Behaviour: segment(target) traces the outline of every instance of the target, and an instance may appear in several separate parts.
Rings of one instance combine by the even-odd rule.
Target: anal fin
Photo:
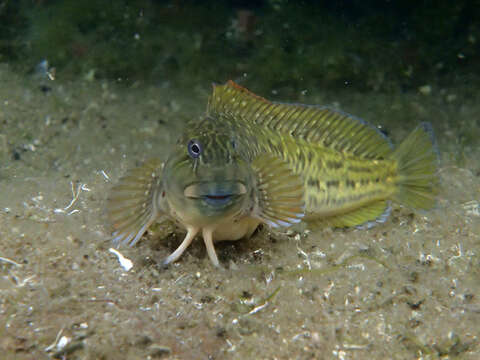
[[[308,226],[313,230],[326,227],[335,227],[340,228],[351,227],[355,227],[363,229],[367,229],[372,227],[379,223],[384,223],[391,213],[390,201],[381,200],[380,201],[376,201],[355,209],[351,211],[323,217],[311,217],[306,219]]]

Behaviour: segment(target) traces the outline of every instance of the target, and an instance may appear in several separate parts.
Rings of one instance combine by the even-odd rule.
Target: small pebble
[[[21,157],[20,153],[15,150],[12,152],[12,156],[13,160],[17,161],[21,159]]]
[[[418,88],[418,91],[423,95],[430,95],[432,90],[431,86],[429,85],[423,85]]]
[[[149,347],[150,353],[150,355],[154,357],[162,357],[170,354],[171,353],[171,349],[169,347],[155,344],[153,344]]]

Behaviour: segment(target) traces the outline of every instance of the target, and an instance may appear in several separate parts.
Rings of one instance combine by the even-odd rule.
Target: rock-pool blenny
[[[134,245],[154,222],[172,223],[186,230],[186,236],[178,248],[164,260],[165,265],[177,260],[198,234],[202,234],[211,262],[218,267],[219,262],[213,245],[215,241],[234,240],[250,237],[260,223],[275,228],[286,227],[304,220],[309,227],[330,226],[338,227],[367,226],[384,221],[388,216],[391,200],[412,208],[427,209],[434,205],[438,181],[436,174],[437,158],[430,125],[422,122],[395,150],[387,138],[376,128],[353,116],[325,107],[271,102],[230,81],[224,85],[215,85],[205,117],[188,124],[164,164],[159,160],[150,160],[140,167],[129,171],[112,190],[108,205],[109,216],[114,228],[114,242]]]

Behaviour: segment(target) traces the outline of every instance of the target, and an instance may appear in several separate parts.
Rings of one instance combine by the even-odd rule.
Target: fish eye
[[[188,151],[189,155],[193,158],[197,158],[201,155],[202,149],[202,147],[199,141],[192,139],[194,140],[190,140],[188,144]]]

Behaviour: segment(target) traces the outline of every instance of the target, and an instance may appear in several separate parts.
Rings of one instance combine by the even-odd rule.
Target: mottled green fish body
[[[209,112],[223,118],[228,122],[241,124],[257,134],[258,142],[263,143],[264,151],[271,151],[286,161],[291,169],[303,178],[306,216],[304,220],[312,227],[323,225],[341,227],[364,225],[368,226],[385,220],[388,216],[390,199],[411,208],[428,209],[434,206],[438,185],[437,171],[437,154],[433,141],[433,132],[429,123],[421,123],[395,150],[387,138],[379,130],[358,118],[330,108],[297,104],[287,104],[271,102],[256,95],[232,82],[215,87],[209,105]]]
[[[114,242],[133,245],[154,222],[170,223],[185,229],[187,233],[180,247],[165,260],[166,264],[178,259],[197,234],[202,234],[210,259],[214,265],[220,265],[213,246],[214,241],[233,240],[251,236],[259,224],[275,227],[286,227],[305,219],[309,227],[330,226],[368,226],[387,219],[390,200],[415,208],[427,209],[433,206],[437,189],[436,156],[429,124],[420,124],[395,150],[384,135],[375,128],[361,120],[347,114],[327,108],[297,104],[274,103],[260,97],[230,81],[226,84],[215,86],[204,118],[190,123],[163,164],[158,160],[149,161],[139,168],[131,170],[113,190],[109,200],[109,216],[114,228]]]

